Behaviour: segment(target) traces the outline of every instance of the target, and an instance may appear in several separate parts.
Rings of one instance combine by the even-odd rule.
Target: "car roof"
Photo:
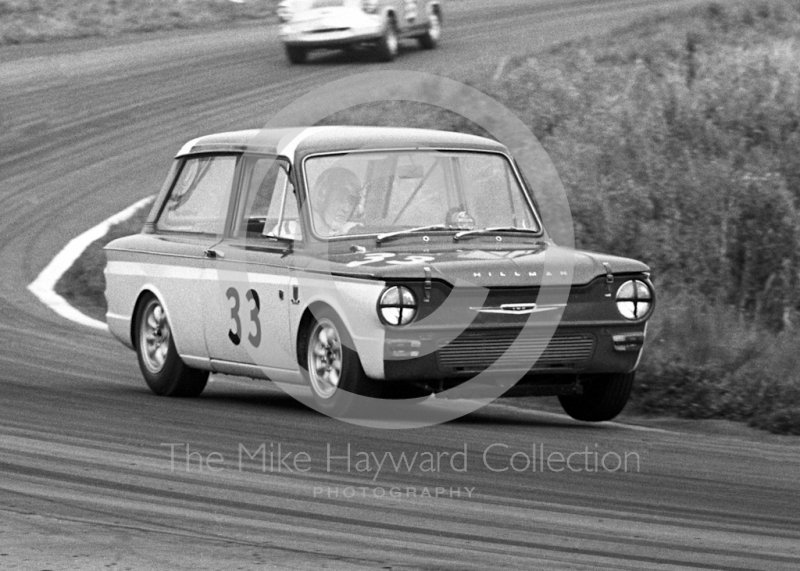
[[[193,139],[183,146],[176,157],[197,153],[212,152],[250,152],[285,156],[291,159],[299,159],[306,155],[318,153],[376,149],[439,148],[508,152],[505,146],[491,139],[462,133],[427,129],[355,126],[323,126],[273,129],[255,129],[214,134]]]

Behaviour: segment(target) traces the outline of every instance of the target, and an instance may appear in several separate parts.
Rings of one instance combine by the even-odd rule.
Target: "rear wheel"
[[[184,397],[195,397],[201,394],[207,383],[209,372],[189,367],[183,362],[177,352],[169,324],[163,307],[158,299],[151,295],[140,303],[135,315],[136,331],[136,348],[139,365],[146,382],[153,393],[161,396]]]
[[[419,42],[421,47],[428,50],[433,49],[437,46],[441,35],[441,21],[438,15],[433,12],[429,17],[429,24],[428,28],[424,34],[418,37]]]
[[[595,375],[584,381],[583,394],[559,396],[559,400],[563,408],[572,418],[583,421],[596,422],[610,420],[617,416],[623,409],[627,402],[630,395],[636,372],[626,373]]]
[[[292,64],[301,64],[305,62],[307,58],[308,52],[305,48],[300,47],[296,46],[285,46],[287,57]]]
[[[394,60],[399,50],[399,41],[396,26],[393,19],[387,20],[384,33],[378,43],[377,50],[377,54],[380,61],[389,62]]]

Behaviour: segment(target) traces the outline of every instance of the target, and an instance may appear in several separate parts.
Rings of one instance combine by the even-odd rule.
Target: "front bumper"
[[[622,324],[602,327],[559,327],[549,339],[547,332],[531,328],[503,328],[469,329],[461,333],[435,332],[387,331],[384,343],[384,373],[387,380],[433,381],[464,380],[487,371],[502,377],[511,375],[552,377],[558,375],[614,373],[628,373],[636,368],[644,343],[645,324],[631,325]]]
[[[284,44],[291,47],[320,48],[345,46],[365,42],[374,42],[381,38],[384,32],[384,25],[380,18],[369,16],[361,18],[344,20],[342,19],[318,20],[311,22],[286,23],[281,29],[279,36]]]

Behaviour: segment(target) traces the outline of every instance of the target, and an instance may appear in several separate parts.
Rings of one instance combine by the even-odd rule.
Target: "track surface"
[[[0,569],[488,569],[626,569],[659,568],[800,569],[800,454],[794,440],[756,434],[732,425],[678,425],[673,431],[608,424],[590,427],[547,412],[526,412],[495,405],[447,425],[416,431],[370,431],[335,421],[306,410],[269,385],[220,377],[197,401],[159,399],[146,392],[132,354],[104,335],[69,324],[39,304],[24,288],[67,240],[158,188],[172,155],[186,139],[208,132],[258,126],[293,98],[324,82],[358,72],[391,67],[334,55],[315,58],[309,65],[289,68],[271,30],[253,26],[230,32],[183,33],[0,49],[0,342]],[[442,49],[427,53],[409,47],[393,67],[428,71],[459,79],[478,66],[496,66],[505,54],[537,49],[587,33],[599,33],[642,12],[682,2],[500,0],[489,3],[466,0],[449,4]],[[492,472],[508,466],[513,452],[534,453],[592,453],[632,454],[628,472],[549,470]],[[384,466],[379,475],[357,472],[357,454],[456,453],[467,449],[467,471],[456,471],[445,456],[438,472]],[[278,470],[277,445],[284,455],[308,454],[307,472]],[[239,454],[241,445],[252,455],[264,443],[267,466]],[[200,468],[195,456],[185,463],[186,445],[213,461]],[[350,444],[353,465],[339,459],[327,464],[327,448],[340,457]],[[584,455],[574,459],[572,467],[585,467]],[[175,465],[165,443],[175,443]],[[271,471],[268,453],[277,453]]]

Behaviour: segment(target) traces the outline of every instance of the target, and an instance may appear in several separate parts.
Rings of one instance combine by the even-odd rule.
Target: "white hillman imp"
[[[619,414],[628,399],[655,299],[647,265],[631,259],[573,250],[555,244],[544,228],[533,193],[505,146],[483,137],[430,130],[360,127],[316,127],[303,130],[257,130],[211,135],[191,141],[180,150],[141,233],[113,241],[106,247],[107,319],[111,333],[136,352],[144,378],[156,395],[199,396],[211,371],[306,385],[318,410],[342,415],[361,394],[384,399],[476,396],[489,387],[509,389],[507,394],[558,395],[565,410],[576,419],[601,422]]]

